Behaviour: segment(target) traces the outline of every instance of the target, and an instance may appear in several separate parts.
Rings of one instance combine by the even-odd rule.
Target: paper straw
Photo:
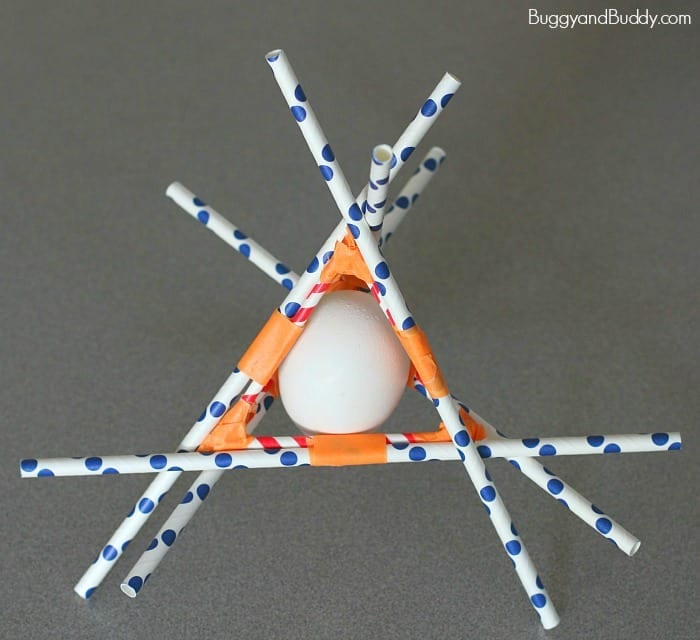
[[[498,437],[475,441],[481,458],[527,458],[541,456],[584,455],[590,454],[656,452],[681,450],[680,433],[659,433],[650,434],[632,434],[609,436],[588,436],[539,439],[541,446],[531,447],[527,443],[538,438],[519,440]],[[20,464],[21,477],[26,478],[61,476],[95,476],[110,474],[150,473],[164,471],[201,471],[228,467],[213,459],[211,453],[182,453],[103,456],[93,456],[81,458],[59,458],[23,459]],[[431,460],[461,460],[459,453],[450,443],[422,441],[420,432],[399,434],[385,434],[388,450],[415,444],[423,448]],[[252,440],[248,448],[225,452],[224,460],[238,452],[265,449],[291,449],[313,447],[313,437],[264,437]],[[604,451],[604,446],[592,446],[589,441],[593,438],[603,438],[615,443],[614,450]],[[558,490],[549,492],[558,495]]]
[[[133,598],[139,593],[143,586],[179,537],[182,530],[194,516],[225,471],[219,469],[201,472],[194,482],[127,575],[122,581],[120,587],[123,593]],[[258,404],[256,413],[247,425],[247,432],[254,431],[273,403],[274,399],[270,394],[263,393]]]
[[[365,219],[370,229],[378,240],[382,228],[385,206],[386,206],[389,177],[393,152],[389,145],[379,145],[373,149],[370,167],[369,182],[367,188],[367,195],[362,207],[362,211],[365,215]]]
[[[324,151],[328,146],[328,142],[302,89],[290,64],[281,49],[268,54],[266,58],[295,119],[316,162],[328,169],[323,174],[329,189],[354,238],[359,250],[371,273],[382,282],[375,281],[374,286],[378,287],[390,322],[404,331],[416,325],[407,307],[398,285],[381,255],[358,205],[354,202],[348,184],[334,156],[325,156]],[[461,426],[456,405],[450,395],[436,399],[436,408],[458,451],[462,453],[463,464],[489,514],[493,525],[512,561],[517,574],[545,628],[551,628],[559,623],[559,617],[543,586],[528,552],[516,533],[507,510],[487,472],[481,459],[466,430]],[[426,120],[438,112],[435,101],[420,111]],[[441,102],[448,103],[451,93]],[[406,158],[414,150],[406,151]]]
[[[406,183],[386,212],[379,242],[380,247],[384,246],[408,213],[445,160],[446,154],[443,149],[434,146],[424,158],[416,171]]]
[[[201,223],[208,229],[249,260],[266,274],[290,291],[299,279],[298,275],[259,244],[226,219],[215,210],[178,182],[174,182],[166,189],[166,195],[185,211]]]
[[[94,562],[85,572],[73,589],[82,598],[89,598],[104,579],[121,555],[128,544],[137,534],[180,475],[180,471],[158,474],[102,549]],[[232,401],[241,391],[249,379],[236,368],[227,379],[179,445],[178,450],[193,451],[219,421]]]

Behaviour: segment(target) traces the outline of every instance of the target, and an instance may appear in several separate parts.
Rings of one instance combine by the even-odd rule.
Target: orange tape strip
[[[298,338],[304,328],[295,324],[276,309],[250,345],[238,364],[238,368],[254,381],[262,385],[267,384]]]
[[[348,232],[342,242],[336,242],[333,255],[329,262],[325,265],[320,277],[321,282],[327,283],[336,281],[342,276],[354,277],[360,280],[363,287],[368,283],[373,282],[373,278],[356,245],[350,234]]]
[[[414,366],[419,376],[432,398],[440,398],[449,394],[448,387],[436,362],[431,348],[427,338],[423,331],[417,325],[406,330],[396,330],[396,334]]]
[[[200,444],[196,451],[203,452],[225,451],[246,448],[253,438],[246,433],[246,425],[255,413],[255,408],[243,399],[239,399],[224,415],[214,428]]]
[[[328,434],[316,435],[309,439],[311,445],[309,451],[311,466],[347,466],[371,464],[382,464],[387,462],[385,434],[379,433],[371,434],[346,434],[332,435]]]

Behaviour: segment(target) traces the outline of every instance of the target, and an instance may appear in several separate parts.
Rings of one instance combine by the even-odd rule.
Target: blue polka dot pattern
[[[395,201],[395,205],[401,209],[406,209],[410,206],[410,202],[408,198],[405,196],[401,196]]]
[[[148,498],[143,498],[138,502],[138,507],[139,511],[145,514],[149,513],[153,510],[155,505],[153,501]]]
[[[146,550],[148,551],[152,550],[156,548],[158,544],[158,542],[157,538],[153,538]]]
[[[539,450],[539,452],[538,452],[540,456],[552,456],[556,455],[556,449],[554,446],[547,444],[548,445],[543,445]]]
[[[507,551],[510,555],[518,555],[521,551],[522,547],[520,542],[516,540],[512,540],[507,542],[505,546]]]
[[[118,555],[118,551],[113,545],[108,545],[103,549],[102,556],[106,561],[114,561]]]
[[[197,420],[197,422],[201,422],[206,416],[206,409],[204,409],[200,415]]]
[[[560,498],[559,500],[558,498],[558,502],[564,506],[565,508],[569,509],[569,505],[568,504],[565,500]]]
[[[244,243],[238,247],[239,252],[245,257],[248,258],[250,255],[251,249],[249,245]]]
[[[668,434],[664,433],[654,433],[651,437],[654,444],[661,446],[665,445],[668,442],[669,438]]]
[[[292,106],[291,110],[293,117],[299,122],[303,122],[307,115],[306,111],[303,107],[299,106]]]
[[[119,472],[117,469],[110,467],[103,469],[102,474],[104,475],[119,474]]]
[[[409,458],[414,461],[423,461],[426,457],[426,452],[424,448],[420,446],[414,446],[409,452]]]
[[[414,151],[415,147],[406,147],[401,151],[400,155],[403,162],[405,162],[409,158],[413,151]]]
[[[402,326],[402,330],[407,330],[415,326],[415,320],[411,317],[409,316],[403,321]]]
[[[99,469],[102,465],[102,459],[99,457],[90,457],[85,460],[85,465],[88,470],[95,471]]]
[[[321,152],[322,158],[328,162],[333,162],[335,159],[334,153],[330,145],[326,144],[323,148]]]
[[[198,207],[205,207],[206,205],[206,203],[198,197],[194,197],[193,200],[193,204]]]
[[[360,235],[360,230],[357,226],[352,224],[347,225],[354,239],[357,239]]]
[[[522,440],[524,446],[528,448],[535,448],[539,443],[539,439],[537,438],[526,438]]]
[[[284,288],[288,290],[292,290],[294,285],[294,282],[290,279],[288,278],[284,278],[281,283]]]
[[[479,491],[480,495],[483,500],[487,502],[491,502],[495,499],[496,495],[495,489],[491,486],[486,486]]]
[[[306,101],[306,97],[304,92],[300,84],[298,84],[294,91],[294,94],[295,98],[301,102],[305,102]]]
[[[215,456],[215,464],[219,467],[223,468],[228,467],[232,464],[232,458],[230,454],[226,453],[220,453]]]
[[[391,444],[393,447],[398,450],[402,450],[406,449],[409,445],[409,443],[405,442],[399,442]]]
[[[277,263],[275,266],[275,270],[278,274],[282,275],[286,274],[290,272],[290,270],[287,266],[282,263]]]
[[[485,445],[481,445],[477,447],[477,450],[479,454],[482,458],[490,458],[492,454],[492,453],[491,449],[487,446]]]
[[[150,459],[150,464],[152,468],[157,469],[162,469],[166,466],[167,462],[166,456],[159,454],[153,455]]]
[[[602,517],[596,520],[595,526],[601,533],[605,534],[609,533],[612,528],[612,523],[608,518]]]
[[[540,589],[544,589],[544,586],[541,579],[538,574],[538,576],[536,578],[536,586]]]
[[[437,111],[437,105],[432,99],[428,99],[424,104],[421,109],[421,114],[426,117],[431,117],[435,115]]]
[[[601,435],[590,435],[592,436],[587,436],[586,441],[587,439],[588,444],[592,446],[593,447],[598,447],[602,445],[604,441],[604,437]]]
[[[96,590],[97,587],[93,587],[86,590],[88,591],[85,592],[85,596],[88,600],[91,597]]]
[[[164,544],[171,546],[175,540],[177,535],[175,531],[171,529],[167,529],[162,533],[161,538]]]
[[[280,462],[285,466],[292,466],[296,464],[298,460],[297,454],[291,451],[285,451],[280,457]]]
[[[449,93],[443,96],[441,100],[441,108],[445,108],[453,96],[455,94]]]
[[[360,208],[357,203],[353,203],[350,207],[348,211],[349,216],[352,220],[357,221],[361,220],[363,216],[362,217],[362,212]]]
[[[390,271],[388,266],[386,262],[383,261],[377,264],[374,271],[376,276],[382,279],[387,279],[390,275]]]
[[[564,487],[563,483],[557,479],[552,479],[547,482],[547,487],[551,494],[557,495],[563,491]]]
[[[613,443],[609,443],[611,444],[606,445],[603,451],[607,454],[610,453],[620,453],[621,450],[619,445]]]
[[[214,401],[211,405],[209,410],[211,415],[216,418],[221,417],[224,413],[226,411],[226,407],[223,403],[218,401]]]
[[[280,55],[279,52],[276,52],[271,55],[266,57],[266,60],[269,62],[274,62],[278,60]]]
[[[668,448],[668,450],[681,450],[682,448],[682,443],[680,442],[674,442],[676,443],[672,443]]]
[[[533,604],[536,608],[541,608],[545,606],[547,600],[544,594],[536,594],[531,597],[531,600]]]
[[[44,468],[46,469],[41,469],[37,474],[38,477],[47,477],[54,476],[54,474],[52,470]]]
[[[333,178],[334,173],[331,167],[326,165],[321,165],[320,164],[319,169],[324,180],[329,181]]]
[[[334,253],[334,251],[327,251],[323,256],[322,260],[325,265],[329,260],[330,260]]]
[[[200,210],[197,214],[197,218],[201,223],[205,225],[208,223],[210,216],[209,212],[205,210]]]
[[[511,528],[510,526],[511,531],[514,536],[518,536],[519,535],[516,528],[515,527],[514,523],[511,522]]]
[[[437,167],[437,162],[432,158],[428,158],[423,164],[423,165],[426,169],[430,171],[434,171]]]
[[[470,440],[469,436],[466,430],[460,430],[455,434],[454,439],[457,445],[460,446],[465,447],[469,444]]]
[[[300,308],[300,304],[295,302],[290,302],[285,305],[284,312],[286,317],[291,318],[298,312]]]
[[[128,586],[132,588],[135,593],[139,592],[143,585],[143,581],[141,577],[135,576],[128,580]]]
[[[181,502],[182,504],[186,504],[192,501],[194,497],[191,491],[188,491],[183,498]]]
[[[314,257],[307,267],[306,271],[309,273],[313,273],[317,271],[319,267],[319,261],[317,257]]]
[[[233,231],[234,238],[238,239],[239,240],[243,240],[247,239],[247,235],[241,231],[237,229]]]
[[[508,461],[511,462],[509,463],[517,469],[520,470],[521,468],[517,460],[512,459]]]
[[[196,492],[200,500],[205,500],[208,495],[210,491],[210,487],[207,483],[202,483],[196,488]]]
[[[271,396],[266,396],[263,401],[263,405],[265,410],[269,410],[270,406],[273,404],[274,398]]]
[[[29,473],[35,470],[38,465],[38,461],[35,459],[25,459],[21,461],[20,466],[22,470]]]
[[[602,515],[604,512],[599,508],[596,505],[592,504],[591,507],[594,512]]]

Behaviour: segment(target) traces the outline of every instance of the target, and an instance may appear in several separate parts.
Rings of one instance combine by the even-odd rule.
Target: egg
[[[314,310],[299,338],[280,366],[278,372],[280,398],[286,411],[302,432],[312,435],[316,433],[336,434],[357,433],[375,430],[388,418],[399,402],[407,381],[410,362],[380,307],[369,293],[353,290],[328,292]]]

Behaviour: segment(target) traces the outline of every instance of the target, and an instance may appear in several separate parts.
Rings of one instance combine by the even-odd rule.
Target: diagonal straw
[[[173,511],[146,549],[121,583],[120,587],[123,593],[130,597],[135,597],[163,559],[184,528],[194,516],[224,472],[221,468],[205,471],[199,475],[180,502]],[[252,432],[259,424],[274,400],[273,396],[263,393],[260,398],[257,411],[247,426],[247,431]],[[208,458],[216,460],[216,456],[207,456]]]
[[[433,147],[423,159],[415,173],[411,176],[386,212],[380,238],[379,247],[384,246],[420,196],[422,192],[437,172],[444,161],[446,156],[444,150],[438,147]]]
[[[201,223],[230,246],[240,253],[271,278],[290,291],[299,279],[286,265],[278,260],[264,248],[237,227],[231,223],[215,210],[178,182],[174,182],[167,188],[166,193],[176,204]]]
[[[131,511],[116,530],[102,549],[93,564],[87,569],[73,589],[82,598],[88,599],[104,579],[119,558],[130,541],[134,538],[157,507],[160,501],[173,485],[181,472],[170,472],[158,474],[135,504]],[[241,391],[249,379],[239,370],[235,369],[221,387],[207,407],[178,446],[178,450],[193,451],[219,421],[232,401]]]
[[[368,225],[377,240],[383,226],[384,211],[386,204],[391,160],[393,153],[392,148],[388,145],[379,145],[373,149],[370,165],[370,172],[366,198],[362,205],[362,210]]]
[[[358,248],[369,269],[381,282],[367,283],[379,288],[390,322],[400,330],[407,330],[416,325],[398,286],[380,252],[358,205],[354,201],[346,180],[338,163],[324,156],[324,150],[330,146],[283,51],[277,50],[267,54],[266,59],[314,158],[321,167],[327,185],[356,242]],[[516,573],[546,629],[558,625],[559,617],[538,575],[530,556],[515,529],[505,506],[484,466],[483,462],[466,430],[461,424],[456,404],[449,394],[435,400],[436,408],[457,449],[463,455],[463,464],[489,515],[496,532],[513,562]],[[418,113],[419,124],[434,117],[438,110],[437,102],[429,100]],[[448,75],[454,89],[440,99],[440,105],[445,106],[460,83]],[[408,157],[413,149],[401,149],[399,155]]]

